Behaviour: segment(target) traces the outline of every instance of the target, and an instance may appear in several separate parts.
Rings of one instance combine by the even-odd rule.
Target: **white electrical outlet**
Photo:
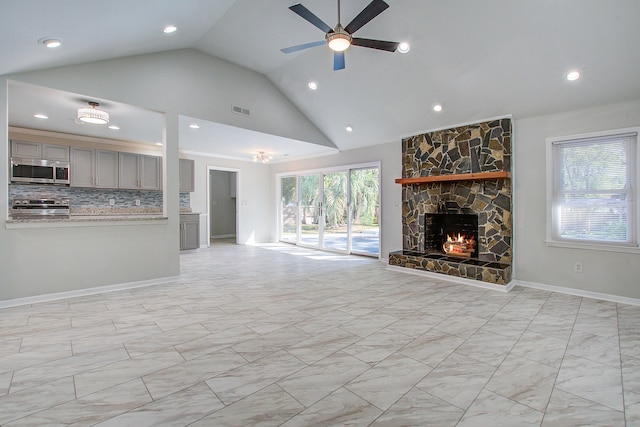
[[[578,273],[582,273],[583,271],[583,266],[582,262],[575,262],[574,265],[574,272]]]
[[[135,205],[138,206],[140,206],[140,199],[136,199],[135,201]]]
[[[114,206],[115,204],[115,200],[113,199],[109,199],[109,204],[110,206]]]

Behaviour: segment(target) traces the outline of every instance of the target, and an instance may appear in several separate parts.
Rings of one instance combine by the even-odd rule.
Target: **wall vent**
[[[238,114],[243,115],[249,117],[250,115],[250,110],[247,108],[241,107],[236,105],[232,105],[232,112]]]

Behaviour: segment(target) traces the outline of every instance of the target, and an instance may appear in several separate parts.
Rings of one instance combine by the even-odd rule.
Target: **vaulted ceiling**
[[[297,0],[110,0],[105,2],[32,0],[26,1],[0,0],[0,75],[182,48],[194,48],[266,75],[340,150],[388,142],[427,130],[512,114],[516,119],[640,98],[640,79],[636,76],[640,67],[640,2],[636,0],[547,0],[525,1],[501,0],[386,0],[390,7],[358,31],[358,37],[409,42],[412,50],[404,55],[352,46],[345,52],[346,69],[333,72],[332,52],[324,45],[286,55],[279,49],[297,44],[323,40],[324,33],[288,9]],[[301,0],[302,4],[332,27],[338,19],[335,0]],[[342,0],[341,19],[345,25],[367,5],[371,0]],[[46,49],[37,41],[45,37],[61,38],[64,44],[58,49]],[[565,77],[570,70],[579,70],[582,78],[570,83]],[[162,29],[170,23],[179,28],[174,34],[163,34]],[[317,81],[317,91],[308,90],[308,81]],[[435,103],[444,105],[441,113],[432,111]],[[346,125],[353,126],[353,132],[345,132]]]

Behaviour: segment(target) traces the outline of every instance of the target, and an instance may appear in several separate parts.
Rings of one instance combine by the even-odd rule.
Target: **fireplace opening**
[[[434,214],[425,214],[424,222],[425,228],[425,253],[429,255],[434,254],[443,254],[449,256],[461,258],[478,258],[479,251],[478,244],[478,214],[470,214],[436,213]]]

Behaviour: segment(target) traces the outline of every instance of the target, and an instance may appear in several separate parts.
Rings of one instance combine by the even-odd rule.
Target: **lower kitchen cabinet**
[[[200,230],[199,226],[200,216],[199,214],[180,214],[180,250],[196,249],[200,247],[199,238]]]

